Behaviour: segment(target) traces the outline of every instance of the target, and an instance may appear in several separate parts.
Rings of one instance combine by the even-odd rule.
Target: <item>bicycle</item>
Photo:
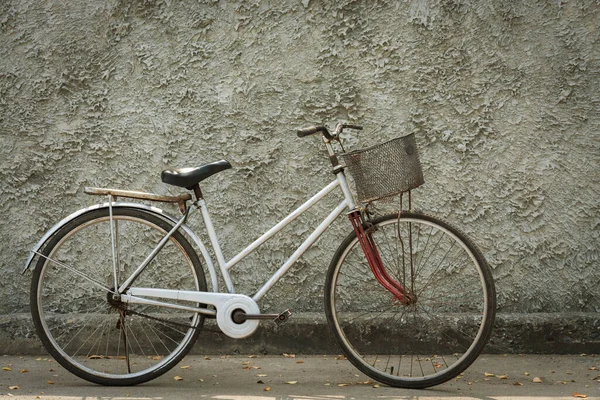
[[[175,366],[191,349],[207,318],[215,319],[219,330],[233,338],[244,338],[255,332],[261,320],[270,319],[284,323],[292,313],[288,310],[278,314],[261,314],[258,302],[345,209],[353,227],[333,256],[326,277],[324,300],[326,316],[334,337],[349,361],[372,379],[395,387],[422,388],[436,385],[456,377],[476,359],[491,334],[495,313],[495,290],[491,272],[481,252],[461,231],[434,217],[411,210],[410,191],[424,182],[413,134],[362,150],[345,152],[340,136],[344,129],[363,129],[359,126],[338,124],[333,133],[323,126],[298,130],[299,138],[320,133],[329,155],[335,179],[227,262],[224,257],[199,184],[211,176],[232,167],[225,159],[198,167],[162,171],[162,182],[189,190],[195,195],[163,196],[150,193],[101,188],[85,188],[86,194],[107,196],[108,201],[76,211],[51,228],[32,249],[23,272],[27,271],[37,256],[31,286],[31,310],[37,333],[49,353],[66,369],[87,381],[105,385],[134,385],[154,379]],[[342,193],[341,201],[254,295],[237,294],[228,270],[336,188]],[[369,205],[378,200],[408,192],[409,209],[374,219]],[[217,263],[219,274],[206,247],[185,223],[191,214],[200,210]],[[183,216],[176,218],[155,207],[137,202],[120,202],[119,197],[177,204]],[[360,203],[356,202],[346,178],[346,169],[353,176]],[[210,291],[200,257],[204,260],[211,286]],[[219,275],[227,291],[219,292]]]

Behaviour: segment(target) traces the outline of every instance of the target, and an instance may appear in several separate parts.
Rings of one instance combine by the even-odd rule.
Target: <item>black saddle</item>
[[[162,171],[161,176],[162,182],[191,190],[196,185],[203,180],[221,171],[232,168],[231,164],[225,160],[221,160],[211,163],[205,164],[199,167],[191,168],[185,168]]]

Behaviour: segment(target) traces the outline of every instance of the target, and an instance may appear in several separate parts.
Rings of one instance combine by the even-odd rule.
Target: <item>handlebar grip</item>
[[[297,132],[298,137],[304,137],[320,132],[322,132],[324,136],[328,138],[328,139],[332,139],[333,138],[326,127],[324,126],[314,126],[307,128],[303,129],[299,129]]]
[[[346,128],[358,130],[362,130],[363,128],[363,126],[347,124],[343,126],[345,127],[343,128]]]

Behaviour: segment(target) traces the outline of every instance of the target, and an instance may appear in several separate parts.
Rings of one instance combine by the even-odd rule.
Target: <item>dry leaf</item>
[[[528,372],[524,372],[525,377],[526,376],[529,376],[531,374]]]
[[[257,358],[257,356],[255,355],[249,355],[248,358]]]
[[[50,380],[49,381],[48,379],[47,384],[54,384],[54,381]]]
[[[102,359],[105,357],[101,355],[91,355],[87,357],[89,358],[87,359]]]
[[[303,360],[299,360],[295,362],[298,364],[301,364],[305,362]]]
[[[20,388],[20,386],[16,385],[12,386],[9,386],[8,389],[13,390],[21,389]]]
[[[271,389],[269,385],[268,387],[264,388],[264,391],[270,391]]]
[[[21,373],[25,373],[30,372],[26,369],[22,369],[21,372]]]
[[[515,386],[523,386],[523,384],[517,381],[512,384]]]
[[[497,379],[505,380],[503,379],[508,379],[508,375],[501,375],[497,376],[499,378]]]
[[[351,384],[345,383],[341,383],[337,385],[340,387],[343,387],[348,386]]]
[[[288,381],[284,383],[288,384],[292,384],[291,385],[297,384],[297,381]]]
[[[186,366],[182,366],[179,368],[184,369],[188,369],[192,367],[188,365],[184,365]]]
[[[542,383],[542,379],[538,377],[534,377],[533,379],[533,383]]]
[[[573,397],[578,398],[587,398],[588,396],[586,394],[582,394],[575,392],[573,392],[572,395]]]
[[[496,374],[485,372],[484,371],[484,376],[487,377],[494,377],[495,375]]]
[[[597,367],[595,366],[593,366],[588,369],[591,370],[596,371],[597,369]]]
[[[435,368],[439,368],[443,367],[443,365],[438,363],[434,363],[433,366]]]
[[[151,358],[153,359],[151,360],[159,360],[163,357],[159,356],[155,356]]]
[[[258,380],[257,383],[259,384],[263,384],[265,383],[261,380]]]
[[[200,378],[199,380],[200,382],[204,382],[204,379]]]
[[[344,355],[340,355],[336,357],[335,356],[335,360],[345,360],[347,359]]]
[[[179,381],[183,380],[183,378],[179,376],[174,376],[174,380]]]
[[[373,388],[380,388],[380,385],[379,384],[375,384],[374,386],[373,384]]]
[[[211,358],[209,357],[204,357],[205,360],[211,360]]]
[[[11,368],[9,367],[3,367],[2,369],[5,371],[11,371]]]
[[[256,374],[257,377],[267,377],[267,374]]]

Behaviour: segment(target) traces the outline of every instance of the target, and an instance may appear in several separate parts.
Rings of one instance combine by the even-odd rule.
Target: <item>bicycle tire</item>
[[[97,384],[116,386],[136,385],[156,378],[175,366],[191,349],[204,323],[204,316],[193,312],[133,304],[124,304],[111,299],[110,290],[114,288],[114,276],[109,208],[102,208],[84,213],[65,225],[50,238],[42,251],[33,274],[30,296],[31,311],[37,332],[43,344],[56,361],[78,377]],[[150,252],[162,237],[172,228],[173,224],[147,211],[131,207],[113,207],[113,229],[118,240],[117,254],[120,285]],[[206,291],[206,279],[198,256],[186,238],[177,231],[135,281],[135,286]]]
[[[348,235],[335,253],[328,270],[325,289],[325,309],[328,323],[338,344],[350,362],[372,379],[391,386],[407,388],[423,388],[437,385],[454,378],[466,369],[479,355],[490,336],[494,322],[496,303],[494,283],[490,269],[481,252],[461,231],[438,219],[421,213],[403,212],[400,216],[393,214],[374,219],[365,229],[371,228],[372,236],[389,275],[415,296],[408,304],[401,303],[375,279],[354,232]]]

